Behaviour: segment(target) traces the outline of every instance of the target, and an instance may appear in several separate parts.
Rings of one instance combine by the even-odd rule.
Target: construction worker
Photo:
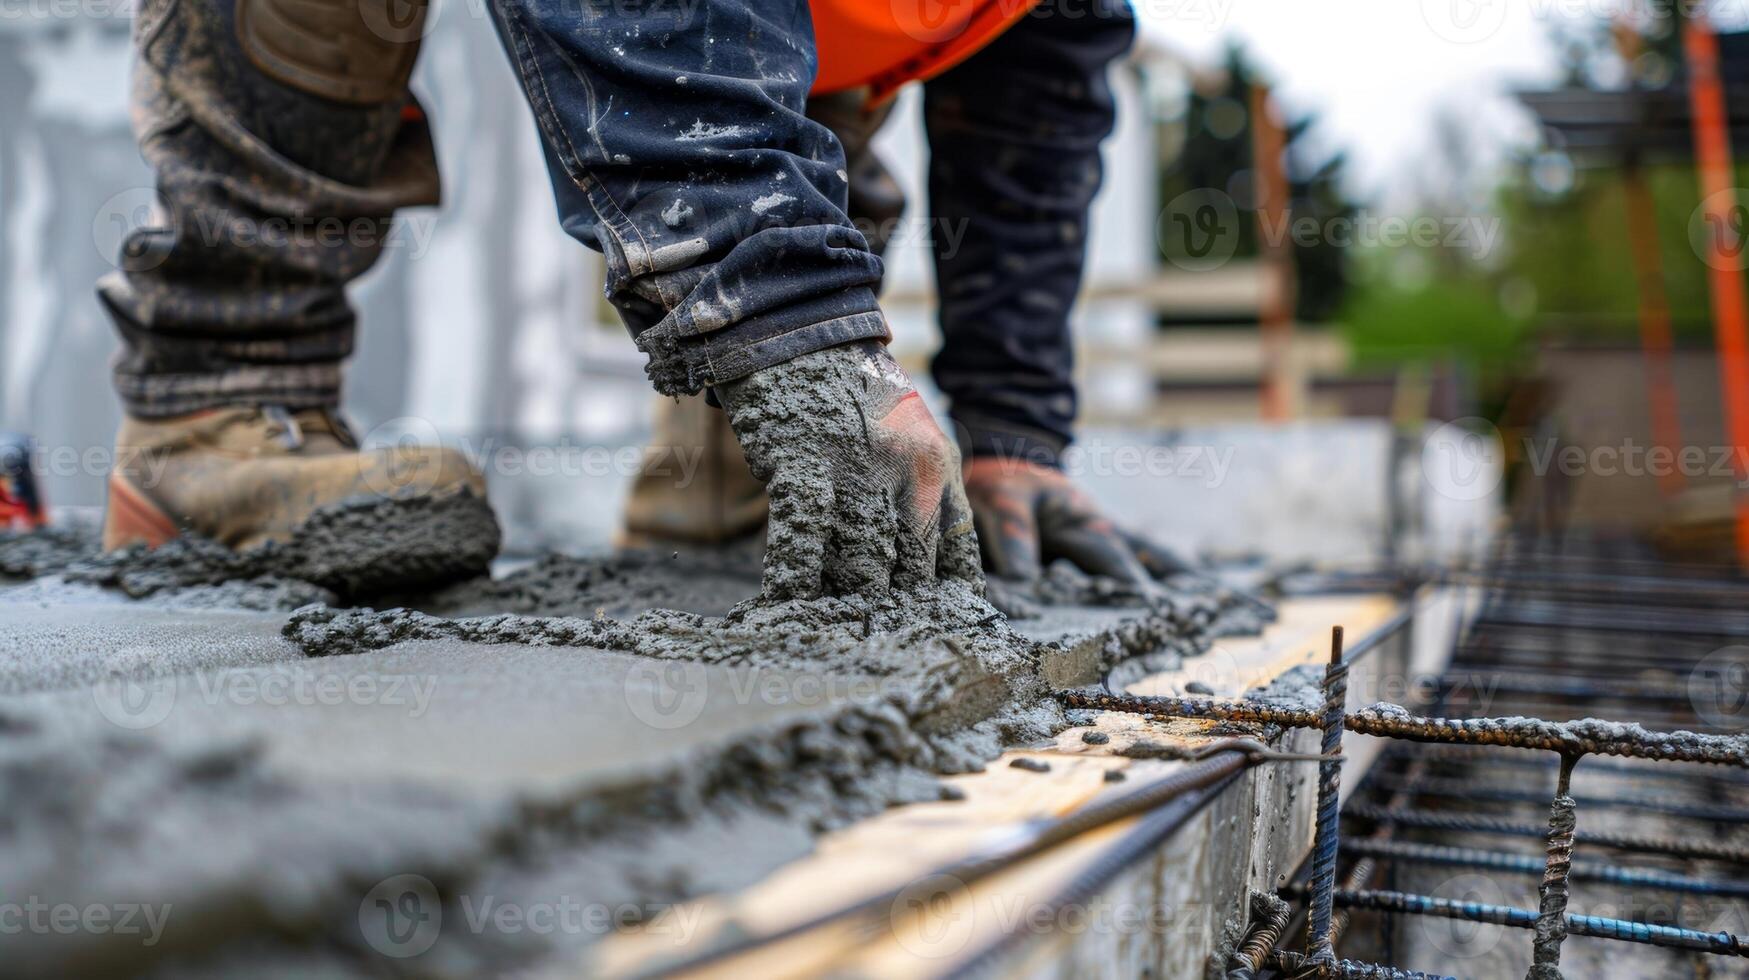
[[[940,218],[967,224],[958,254],[937,253],[947,345],[934,366],[970,457],[962,490],[959,456],[884,347],[888,328],[875,300],[882,264],[845,213],[851,182],[840,140],[803,113],[816,60],[808,6],[797,0],[705,0],[689,5],[555,4],[502,0],[491,11],[542,134],[564,228],[606,256],[607,293],[646,355],[653,386],[664,395],[714,394],[753,474],[771,493],[764,595],[775,600],[980,577],[971,505],[990,540],[985,560],[999,573],[1025,575],[1059,553],[1107,573],[1145,576],[1127,546],[1056,468],[1074,414],[1066,317],[1081,274],[1087,207],[1100,179],[1098,145],[1113,123],[1105,66],[1129,44],[1133,23],[1122,5],[1103,0],[1044,5],[925,89],[932,144],[931,195]],[[134,124],[171,221],[128,236],[119,269],[98,288],[125,341],[114,379],[125,408],[105,528],[105,546],[160,542],[189,529],[231,546],[329,544],[324,574],[353,589],[417,583],[482,571],[499,544],[480,473],[456,452],[433,447],[361,452],[338,415],[341,364],[351,349],[354,318],[343,289],[377,259],[396,208],[437,203],[438,178],[426,119],[407,89],[425,9],[391,0],[145,0],[135,20]]]
[[[965,478],[986,568],[1005,578],[1029,580],[1052,558],[1066,557],[1090,572],[1141,583],[1181,568],[1169,553],[1116,529],[1061,471],[1062,453],[1072,439],[1076,405],[1069,316],[1081,280],[1089,207],[1101,181],[1100,144],[1116,120],[1106,67],[1127,49],[1133,29],[1125,6],[1090,4],[1049,6],[1021,19],[969,59],[924,83],[924,119],[930,150],[928,181],[930,213],[937,225],[964,230],[964,239],[932,238],[943,344],[932,365],[933,379],[949,400],[952,428],[967,460]],[[659,405],[654,446],[704,449],[697,480],[679,485],[659,451],[635,483],[624,517],[630,543],[723,544],[759,531],[765,519],[764,486],[748,472],[725,419],[699,399]],[[869,145],[886,114],[863,110],[859,91],[810,99],[808,113],[838,133],[850,165],[849,215],[864,231],[889,228],[904,210],[903,193]]]

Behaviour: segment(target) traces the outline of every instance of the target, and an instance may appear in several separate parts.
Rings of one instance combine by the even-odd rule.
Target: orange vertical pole
[[[1719,65],[1717,38],[1708,23],[1698,15],[1685,20],[1683,40],[1690,81],[1695,147],[1707,228],[1726,227],[1737,206],[1728,119]],[[1739,485],[1749,476],[1741,457],[1749,442],[1749,300],[1746,296],[1742,272],[1722,255],[1717,235],[1706,235],[1708,273],[1726,419],[1726,435],[1733,447],[1734,468]],[[1739,490],[1736,497],[1736,540],[1739,565],[1749,566],[1749,498]]]
[[[1675,458],[1681,444],[1678,402],[1671,371],[1672,329],[1653,201],[1638,161],[1631,158],[1624,164],[1623,181],[1627,220],[1637,283],[1639,324],[1648,395],[1648,405],[1654,443]],[[1667,498],[1680,494],[1687,483],[1680,466],[1673,465],[1659,474],[1659,487]]]
[[[1259,316],[1262,357],[1262,417],[1269,421],[1284,421],[1293,415],[1295,399],[1289,374],[1293,334],[1294,289],[1291,247],[1287,224],[1290,192],[1285,167],[1285,137],[1279,120],[1275,117],[1268,87],[1254,81],[1249,92],[1253,142],[1254,192],[1257,198],[1258,237],[1261,266],[1267,278]]]

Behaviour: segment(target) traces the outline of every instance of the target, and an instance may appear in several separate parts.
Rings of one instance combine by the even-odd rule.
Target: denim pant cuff
[[[791,305],[769,313],[752,316],[720,331],[682,339],[660,327],[644,331],[635,338],[639,347],[651,357],[646,370],[659,393],[674,396],[695,394],[714,385],[729,382],[805,354],[861,340],[889,340],[890,332],[872,289],[860,286],[830,296]]]
[[[970,423],[955,417],[954,426],[962,453],[968,459],[993,458],[1011,461],[1023,461],[1055,469],[1062,469],[1062,455],[1068,444],[1065,440],[1047,433],[995,426],[984,420]]]
[[[167,418],[210,409],[244,405],[278,405],[293,411],[315,408],[338,408],[340,400],[342,372],[340,362],[266,367],[241,367],[211,374],[150,374],[116,373],[113,380],[127,415],[142,419]]]

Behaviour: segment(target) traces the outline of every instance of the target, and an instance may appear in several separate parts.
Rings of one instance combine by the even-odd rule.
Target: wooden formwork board
[[[1017,929],[1037,934],[1004,973],[1077,977],[1200,976],[1202,964],[1254,887],[1275,887],[1298,866],[1311,842],[1317,766],[1276,762],[1250,769],[1160,848],[1152,859],[1117,876],[1095,901],[1064,913],[1048,899],[1135,826],[1138,818],[1119,820],[967,886],[937,879],[937,869],[1001,848],[1036,823],[1066,816],[1107,794],[1125,793],[1181,771],[1187,762],[1120,755],[1137,742],[1194,747],[1219,737],[1210,722],[1160,721],[1102,711],[1086,726],[1065,730],[1051,744],[1012,750],[980,772],[947,778],[964,799],[902,806],[821,837],[814,851],[747,888],[686,903],[633,933],[616,934],[597,946],[591,970],[622,977],[656,972],[737,937],[770,936],[879,896],[898,895],[871,908],[680,974],[689,977],[938,976],[950,974],[998,938]],[[1224,638],[1205,656],[1130,686],[1132,694],[1183,694],[1188,685],[1235,697],[1295,667],[1327,660],[1332,626],[1343,625],[1350,645],[1389,625],[1404,605],[1396,596],[1362,595],[1295,599],[1281,603],[1278,621],[1259,636]],[[1434,653],[1414,652],[1413,632],[1441,597],[1423,595],[1410,631],[1351,670],[1350,707],[1383,698],[1395,679],[1438,668],[1440,643],[1419,644]],[[1349,736],[1344,777],[1352,786],[1376,754],[1375,740]],[[1317,733],[1303,730],[1283,736],[1283,750],[1316,752]],[[1013,767],[1015,759],[1045,763],[1049,771]],[[1108,738],[1096,745],[1083,737],[1095,728]],[[1107,782],[1110,770],[1123,771],[1123,782]]]

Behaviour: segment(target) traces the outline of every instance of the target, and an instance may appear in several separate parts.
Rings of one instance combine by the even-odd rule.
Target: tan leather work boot
[[[484,572],[500,546],[500,528],[486,500],[484,478],[458,451],[433,447],[401,446],[362,452],[345,424],[328,411],[308,410],[293,414],[273,407],[216,409],[164,420],[124,419],[117,440],[117,464],[110,477],[103,541],[106,551],[140,543],[154,548],[188,531],[242,552],[273,545],[272,571],[351,593],[440,582]]]
[[[619,546],[635,548],[671,545],[722,546],[750,538],[765,526],[768,504],[764,486],[752,475],[724,412],[708,404],[702,395],[677,399],[663,398],[657,408],[653,435],[626,505]]]

